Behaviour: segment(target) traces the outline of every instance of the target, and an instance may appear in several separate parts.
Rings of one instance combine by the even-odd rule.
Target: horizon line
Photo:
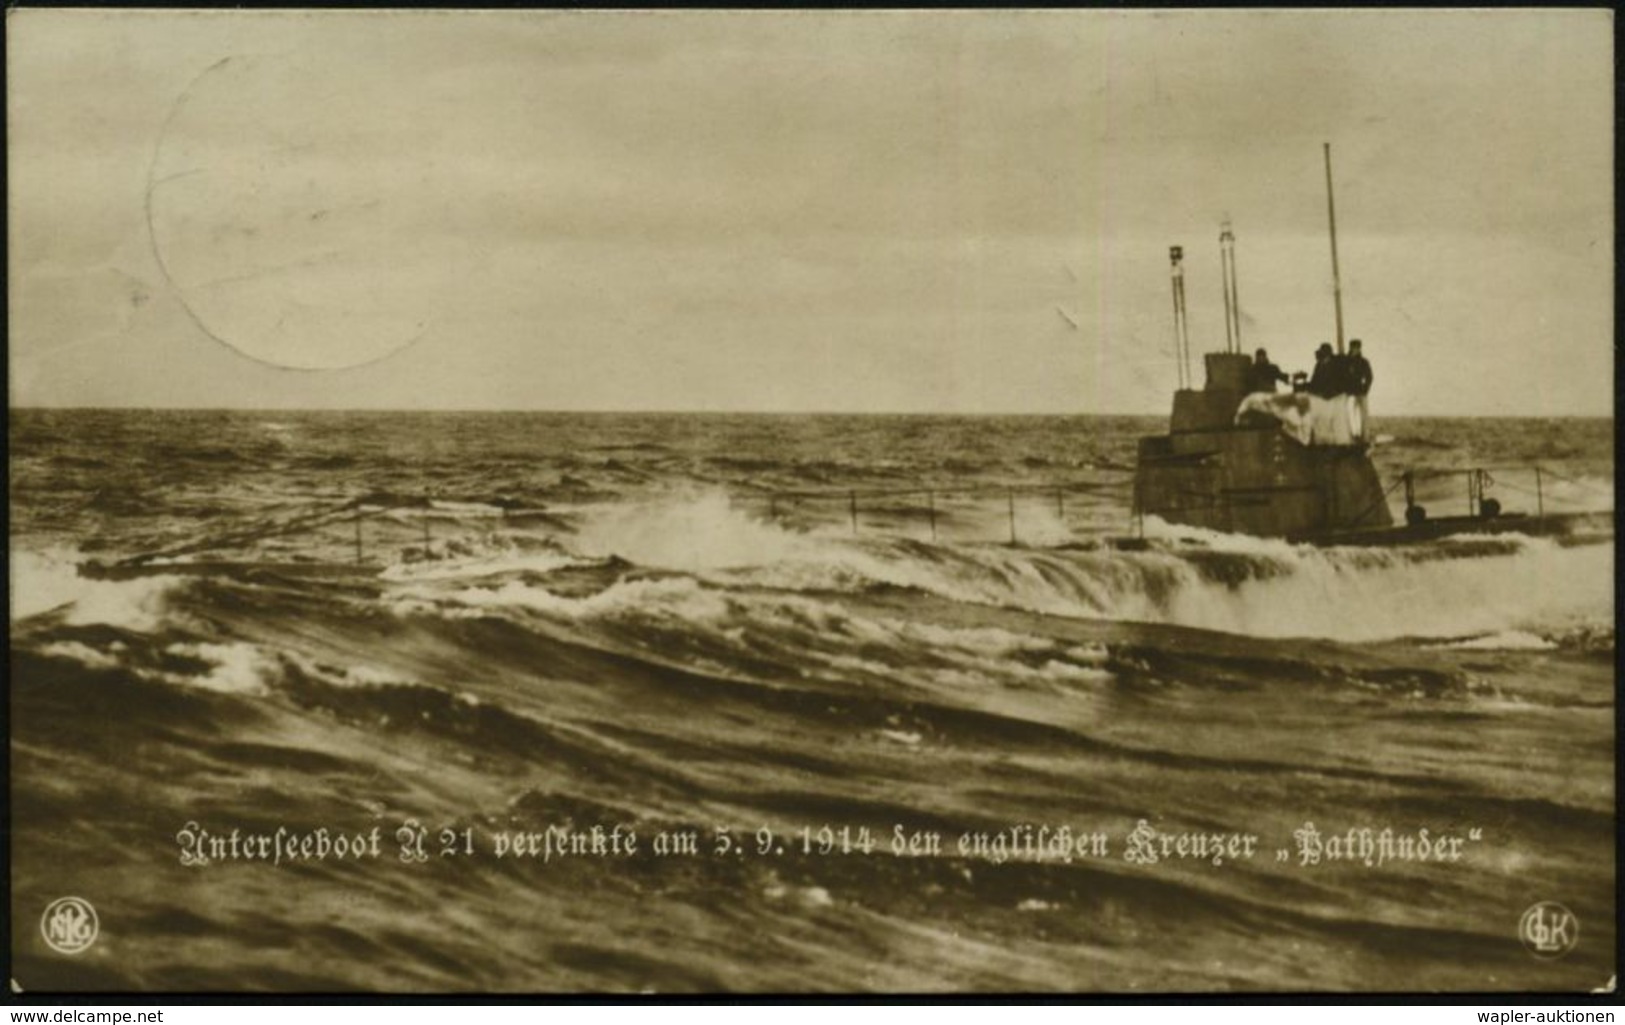
[[[661,416],[762,416],[972,418],[1167,417],[1167,412],[1013,411],[872,411],[794,410],[590,409],[485,407],[331,407],[28,405],[8,404],[8,412],[105,412],[306,414],[310,413],[546,415]],[[1410,419],[1612,420],[1615,412],[1600,413],[1482,413],[1394,412],[1373,419]]]

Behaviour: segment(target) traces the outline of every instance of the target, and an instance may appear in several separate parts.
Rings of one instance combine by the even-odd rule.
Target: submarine
[[[1349,395],[1325,397],[1308,393],[1299,374],[1291,394],[1274,394],[1275,383],[1253,380],[1253,363],[1242,349],[1233,233],[1228,222],[1221,227],[1220,246],[1226,328],[1225,349],[1203,355],[1204,380],[1198,389],[1190,371],[1190,344],[1184,297],[1183,248],[1170,247],[1176,357],[1179,373],[1167,433],[1139,438],[1132,487],[1132,513],[1138,536],[1117,541],[1120,547],[1144,545],[1144,518],[1213,531],[1325,545],[1383,545],[1425,541],[1460,533],[1568,535],[1583,527],[1612,527],[1612,515],[1506,512],[1488,490],[1494,478],[1482,468],[1453,471],[1467,478],[1468,514],[1431,518],[1415,496],[1416,475],[1407,470],[1385,486],[1372,459],[1364,402]],[[1346,353],[1329,143],[1324,150],[1338,357]],[[1396,523],[1388,498],[1403,486],[1404,521]],[[1538,496],[1541,470],[1534,468]]]

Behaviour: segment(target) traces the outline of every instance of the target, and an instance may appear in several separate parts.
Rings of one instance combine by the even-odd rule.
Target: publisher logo
[[[1555,959],[1567,954],[1577,944],[1579,932],[1578,919],[1564,906],[1555,902],[1540,902],[1529,907],[1520,919],[1519,936],[1532,955],[1542,959]]]
[[[75,897],[64,897],[53,901],[46,909],[41,920],[41,931],[46,944],[58,952],[71,955],[79,953],[91,946],[96,940],[99,930],[99,922],[94,908],[85,900]]]

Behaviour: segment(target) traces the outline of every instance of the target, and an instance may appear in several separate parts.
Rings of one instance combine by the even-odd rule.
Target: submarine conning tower
[[[1255,536],[1309,538],[1345,530],[1391,526],[1393,519],[1364,443],[1303,440],[1289,432],[1287,424],[1265,418],[1236,420],[1249,391],[1250,358],[1238,352],[1206,353],[1204,387],[1175,392],[1169,434],[1140,439],[1134,496],[1137,514],[1156,516],[1168,522]],[[1320,400],[1294,395],[1279,397],[1308,404]]]
[[[1312,540],[1347,531],[1392,526],[1392,516],[1363,438],[1365,425],[1353,419],[1357,409],[1348,397],[1325,398],[1302,392],[1276,396],[1274,380],[1256,381],[1242,345],[1234,237],[1227,219],[1219,236],[1225,310],[1225,351],[1206,353],[1204,388],[1191,388],[1182,246],[1170,248],[1176,356],[1180,376],[1167,435],[1140,439],[1133,497],[1137,521],[1150,514],[1165,521],[1233,533]],[[1324,145],[1338,354],[1345,349],[1329,144]]]
[[[1274,381],[1255,381],[1251,360],[1244,354],[1235,267],[1235,238],[1227,220],[1219,236],[1225,310],[1225,350],[1205,353],[1205,383],[1200,390],[1191,387],[1182,246],[1170,247],[1176,357],[1179,379],[1167,435],[1140,439],[1133,497],[1137,521],[1150,514],[1168,522],[1249,535],[1311,540],[1349,531],[1392,526],[1392,516],[1363,437],[1365,425],[1354,418],[1359,410],[1348,397],[1323,398],[1301,391],[1277,396]],[[1343,323],[1331,193],[1330,146],[1326,147],[1326,160],[1338,351],[1343,352]]]

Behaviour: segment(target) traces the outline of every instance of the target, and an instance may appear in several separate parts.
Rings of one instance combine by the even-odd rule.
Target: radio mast
[[[1171,280],[1173,297],[1176,357],[1178,364],[1180,389],[1186,389],[1192,386],[1189,365],[1189,344],[1185,297],[1182,246],[1170,246]]]
[[[1243,351],[1241,342],[1239,302],[1237,287],[1235,252],[1235,241],[1230,222],[1227,217],[1222,223],[1220,237],[1221,259],[1226,321],[1227,351],[1239,353]]]
[[[1327,191],[1328,210],[1336,319],[1336,353],[1344,354],[1344,331],[1336,232],[1335,212],[1329,142],[1323,144]]]

